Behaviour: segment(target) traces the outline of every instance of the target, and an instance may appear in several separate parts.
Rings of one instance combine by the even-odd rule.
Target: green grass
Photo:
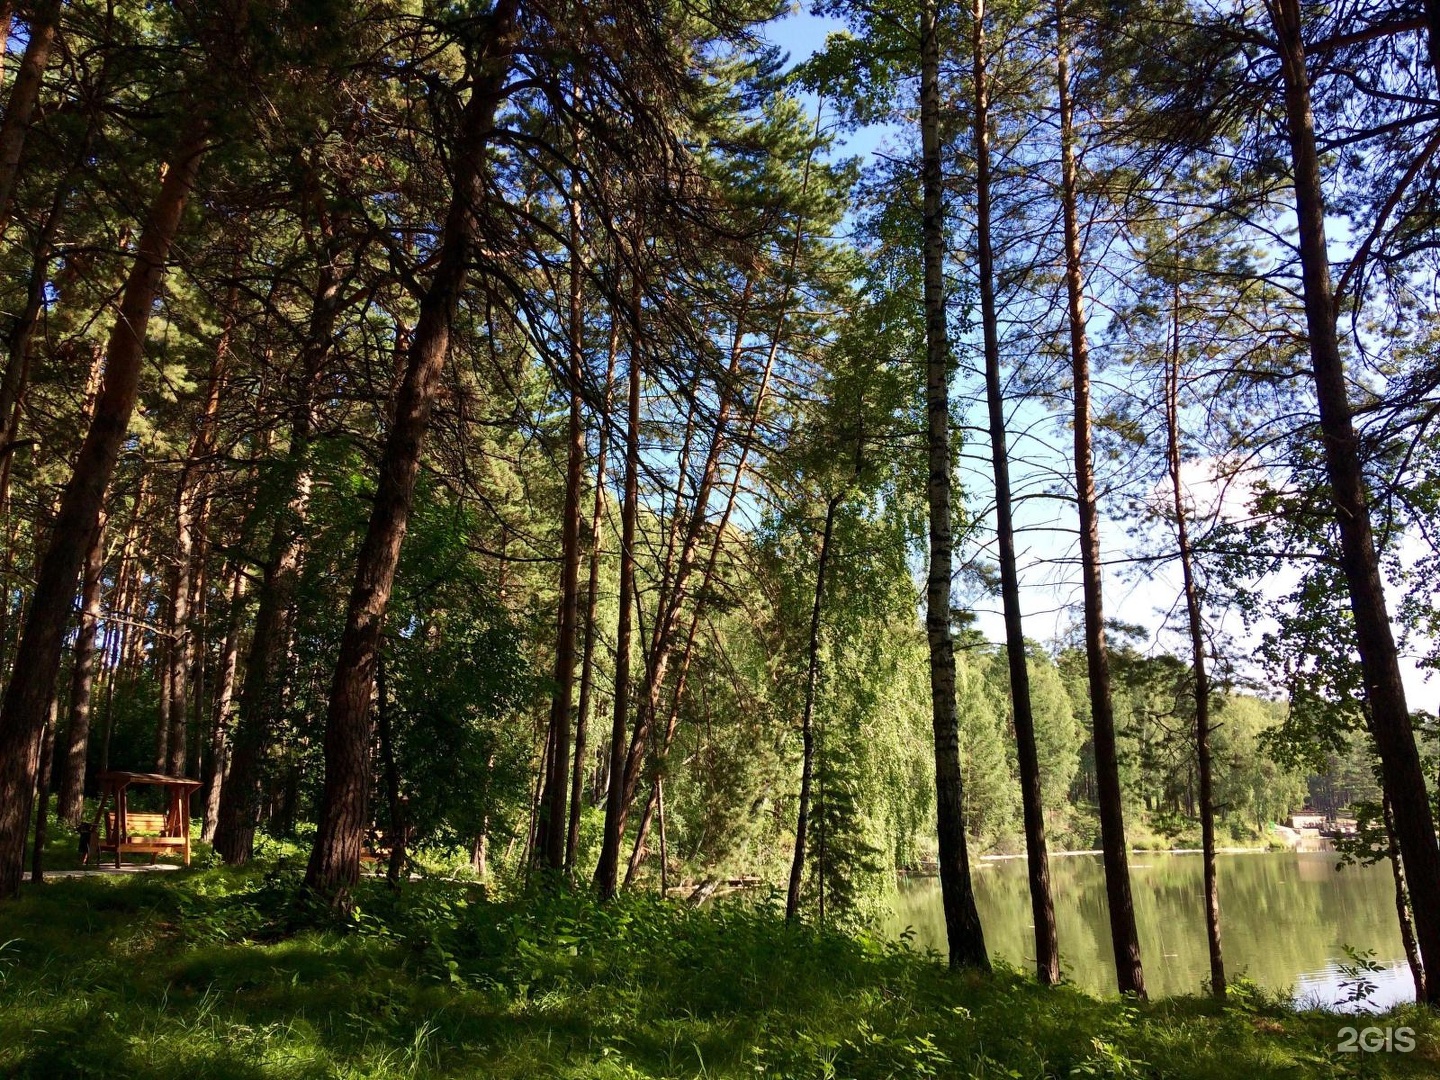
[[[1295,1011],[1251,989],[1223,1009],[1199,998],[1145,1004],[1093,999],[1067,986],[1047,992],[1015,973],[958,975],[897,945],[785,925],[768,903],[720,903],[705,911],[636,896],[603,907],[579,896],[534,894],[499,903],[473,886],[418,881],[393,894],[378,882],[361,886],[356,915],[341,923],[305,904],[290,874],[207,870],[107,879],[74,879],[31,888],[0,912],[0,1075],[22,1077],[300,1078],[305,1077],[788,1077],[823,1078],[998,1077],[1428,1077],[1440,1073],[1440,1021],[1413,1006],[1373,1023],[1414,1027],[1419,1044],[1411,1054],[1340,1054],[1335,1047],[1344,1018]]]

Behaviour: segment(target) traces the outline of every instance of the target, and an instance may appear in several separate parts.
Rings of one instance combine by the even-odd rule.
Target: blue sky
[[[788,52],[792,66],[807,59],[822,48],[828,35],[846,30],[843,20],[810,14],[803,4],[793,9],[790,15],[767,25],[765,38]],[[879,128],[865,128],[847,134],[837,141],[840,156],[869,156],[883,140],[884,132]]]
[[[1064,635],[1079,617],[1079,571],[1074,507],[1051,499],[1019,502],[1015,508],[1022,583],[1025,594],[1027,636],[1047,643]],[[1011,435],[1015,494],[1068,472],[1068,460],[1051,446],[1065,447],[1069,437],[1059,428],[1060,418],[1050,419],[1032,403],[1010,402],[1015,421]],[[1110,616],[1158,629],[1178,596],[1178,585],[1162,569],[1137,580],[1123,580],[1118,571],[1106,574],[1107,611]],[[828,34],[846,29],[843,21],[812,15],[806,8],[799,7],[766,28],[766,38],[789,52],[791,64],[800,63],[822,48]],[[994,501],[988,445],[973,433],[963,451],[960,481],[967,503],[976,513]],[[978,627],[991,641],[1003,641],[1004,631],[998,596],[971,595],[957,588],[956,602],[974,605]],[[993,562],[993,524],[982,522],[970,543],[957,545],[957,558]],[[877,126],[850,133],[838,153],[868,157],[883,143],[886,132]],[[987,423],[979,403],[980,386],[957,386],[953,402],[961,410],[970,401],[972,414],[958,418],[973,429]],[[1109,556],[1121,555],[1125,543],[1122,525],[1108,522],[1102,524],[1102,542]],[[1024,457],[1036,463],[1033,469],[1016,468]],[[1040,439],[1024,437],[1023,431],[1033,431]]]
[[[843,30],[844,25],[841,20],[813,15],[804,6],[797,6],[789,16],[771,23],[766,29],[765,38],[790,52],[792,63],[806,59],[821,47],[828,33]]]
[[[1026,595],[1026,635],[1045,642],[1059,638],[1079,617],[1079,589],[1074,510],[1051,499],[1017,506],[1022,582]],[[1153,648],[1175,649],[1174,635],[1159,636],[1168,613],[1172,619],[1179,593],[1178,573],[1168,567],[1154,567],[1147,573],[1123,573],[1113,567],[1105,573],[1107,616],[1151,627]],[[841,20],[813,15],[802,2],[787,16],[768,25],[765,37],[788,52],[792,64],[803,61],[823,47],[828,34],[846,29]],[[968,446],[961,481],[970,503],[978,509],[994,499],[986,446],[975,440]],[[1437,690],[1408,658],[1403,658],[1402,667],[1411,708],[1436,709]],[[867,128],[848,134],[837,149],[841,155],[870,157],[887,135],[881,128]],[[998,597],[965,597],[976,604],[979,629],[994,641],[1004,640]],[[1123,523],[1102,521],[1102,558],[1123,560],[1129,550]],[[1069,440],[1056,421],[1047,423],[1034,409],[1012,401],[1012,409],[1025,413],[1024,429],[1039,420],[1047,443],[1063,445]],[[1065,463],[1059,459],[1042,462],[1034,476],[1013,475],[1016,492],[1046,475],[1065,471]],[[1246,636],[1237,619],[1220,617],[1221,629],[1236,638],[1233,648],[1244,649]],[[960,418],[964,423],[984,426],[984,417],[978,413]],[[971,550],[958,556],[993,558],[993,552]],[[983,524],[978,542],[986,548]],[[961,392],[973,397],[976,389],[967,387]]]

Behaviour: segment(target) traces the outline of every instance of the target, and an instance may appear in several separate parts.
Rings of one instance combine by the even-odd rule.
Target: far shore
[[[1299,851],[1295,848],[1253,847],[1221,847],[1216,849],[1216,855],[1249,855],[1282,853],[1331,854],[1331,850]],[[1203,855],[1203,849],[1194,847],[1158,849],[1136,847],[1130,849],[1130,855]],[[988,854],[977,857],[976,862],[1001,862],[1024,859],[1027,854],[1022,853]],[[1050,851],[1049,857],[1088,856],[1102,856],[1104,851],[1098,849]],[[939,871],[932,866],[901,869],[900,874],[910,876],[935,876]]]
[[[1153,849],[1137,847],[1130,849],[1130,854],[1140,855],[1153,854],[1196,855],[1204,853],[1202,848],[1181,848]],[[1216,854],[1267,854],[1291,849],[1283,849],[1264,847],[1225,847],[1216,849]],[[1103,851],[1099,849],[1052,851],[1048,854],[1053,857],[1103,855]],[[1025,852],[1010,854],[992,854],[980,856],[978,861],[1004,861],[1026,858]]]

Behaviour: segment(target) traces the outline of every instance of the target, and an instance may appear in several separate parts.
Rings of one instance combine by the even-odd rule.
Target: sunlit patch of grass
[[[767,902],[720,904],[703,911],[640,896],[601,906],[582,896],[535,894],[500,903],[471,886],[419,881],[394,894],[378,883],[361,886],[357,916],[340,921],[307,905],[289,873],[211,869],[153,877],[67,881],[32,890],[0,913],[0,1075],[17,1077],[426,1078],[842,1077],[863,1080],[918,1077],[1066,1078],[1077,1077],[1427,1077],[1440,1074],[1440,1026],[1431,1014],[1413,1007],[1379,1020],[1416,1029],[1415,1052],[1354,1058],[1336,1051],[1339,1017],[1294,1011],[1278,999],[1244,988],[1224,1007],[1200,997],[1140,1004],[1097,1000],[1068,987],[1045,991],[1017,973],[956,974],[897,945],[788,925]]]

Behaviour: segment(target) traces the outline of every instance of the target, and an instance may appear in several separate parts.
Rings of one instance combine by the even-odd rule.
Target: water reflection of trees
[[[1336,871],[1333,854],[1274,853],[1222,856],[1218,866],[1227,967],[1273,989],[1296,986],[1302,976],[1323,973],[1342,955],[1341,945],[1374,950],[1380,963],[1403,962],[1388,871],[1382,866]],[[1136,853],[1131,870],[1143,954],[1152,993],[1164,995],[1197,992],[1208,972],[1201,889],[1201,862],[1198,856]],[[1062,964],[1066,977],[1092,991],[1107,992],[1114,984],[1102,866],[1095,855],[1054,858],[1051,864]],[[1033,945],[1024,860],[988,862],[976,873],[977,892],[991,955],[1028,969]],[[898,895],[895,930],[913,925],[918,946],[944,947],[945,934],[937,884],[927,878],[908,882]]]

